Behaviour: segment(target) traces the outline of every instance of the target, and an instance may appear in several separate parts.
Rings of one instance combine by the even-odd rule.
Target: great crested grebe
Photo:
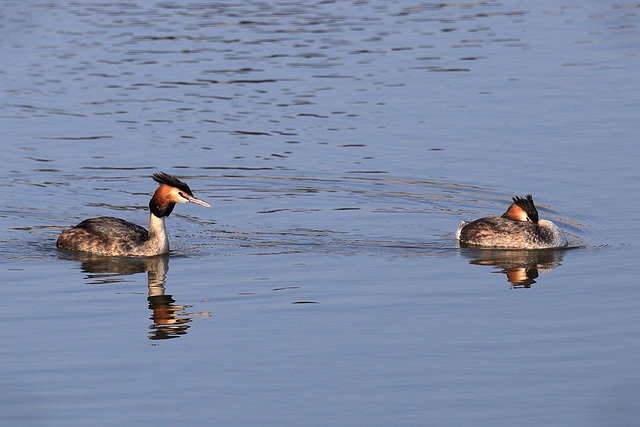
[[[162,172],[153,174],[153,179],[160,184],[149,203],[150,214],[149,225],[149,231],[140,226],[115,217],[101,217],[84,220],[74,227],[63,231],[57,240],[57,247],[70,250],[87,252],[101,255],[118,256],[150,256],[169,253],[169,243],[165,225],[165,217],[170,215],[176,203],[186,203],[190,202],[205,207],[212,207],[207,203],[195,198],[187,184],[168,174]]]
[[[513,203],[501,217],[493,216],[483,218],[470,222],[463,223],[458,229],[456,235],[460,243],[466,245],[500,248],[537,249],[560,247],[568,245],[567,239],[553,222],[539,219],[538,214],[531,195],[527,195],[526,198],[513,197]]]

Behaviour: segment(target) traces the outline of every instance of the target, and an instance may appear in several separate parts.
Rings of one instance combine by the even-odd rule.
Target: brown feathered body
[[[502,216],[492,216],[483,218],[470,222],[462,223],[457,232],[457,237],[462,246],[475,246],[516,249],[539,249],[560,247],[568,245],[567,239],[553,222],[546,220],[540,220],[531,195],[527,195],[526,198],[514,197],[514,202]]]

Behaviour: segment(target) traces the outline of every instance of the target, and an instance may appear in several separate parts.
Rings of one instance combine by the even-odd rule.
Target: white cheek
[[[188,199],[181,195],[181,193],[177,191],[175,191],[172,195],[173,200],[177,203],[188,203]]]

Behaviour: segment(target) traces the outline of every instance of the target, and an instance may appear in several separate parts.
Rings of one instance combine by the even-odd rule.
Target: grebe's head
[[[163,172],[153,174],[153,179],[160,184],[154,195],[149,203],[149,208],[154,215],[160,218],[170,215],[176,203],[192,203],[206,207],[211,207],[211,205],[194,197],[192,192],[187,184],[168,174]]]
[[[529,194],[525,198],[517,197],[513,197],[513,203],[501,217],[518,221],[538,223],[539,217],[531,195]]]

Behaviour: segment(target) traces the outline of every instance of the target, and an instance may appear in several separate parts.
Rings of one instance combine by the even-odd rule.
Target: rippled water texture
[[[143,425],[148,424],[283,425],[634,425],[640,415],[638,248],[640,104],[639,12],[637,3],[600,1],[440,3],[374,0],[343,2],[2,2],[0,9],[0,125],[2,129],[0,263],[5,304],[0,362],[0,418],[12,425]],[[60,231],[90,217],[109,215],[146,225],[148,201],[156,186],[149,176],[160,170],[179,176],[214,209],[179,204],[167,222],[173,252],[165,258],[131,259],[93,257],[56,250],[55,241]],[[569,237],[570,248],[546,251],[497,251],[459,247],[453,234],[462,221],[504,212],[513,196],[533,195],[541,217],[555,222]]]

